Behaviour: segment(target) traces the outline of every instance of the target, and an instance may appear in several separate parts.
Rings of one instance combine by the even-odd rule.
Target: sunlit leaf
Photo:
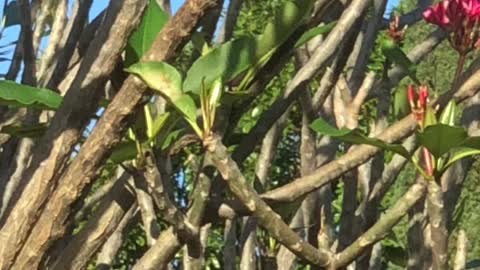
[[[451,100],[443,110],[439,120],[440,123],[447,125],[453,126],[455,123],[456,109],[456,105],[455,101]]]
[[[230,41],[223,44],[216,48],[211,49],[207,54],[197,59],[188,71],[183,86],[184,91],[199,94],[201,82],[204,81],[205,87],[209,88],[213,82],[219,78],[223,78],[224,81],[230,81],[253,65],[255,54],[255,45],[253,37],[241,37],[241,38]]]
[[[425,128],[423,132],[417,134],[419,144],[425,147],[437,158],[448,152],[453,148],[462,146],[462,145],[467,138],[467,132],[463,128],[459,127],[451,126],[443,124],[438,124],[434,125],[431,125]]]
[[[62,102],[63,97],[56,93],[50,90],[46,89],[33,87],[16,83],[12,81],[2,80],[4,81],[0,81],[0,104],[12,106],[17,107],[23,107],[54,110],[58,108]]]
[[[170,100],[175,100],[182,96],[182,77],[180,73],[172,66],[164,62],[139,62],[141,63],[134,64],[125,70],[129,72],[134,74],[138,76],[151,88],[161,93],[161,95]]]
[[[143,56],[151,47],[156,37],[160,32],[168,20],[168,14],[161,9],[156,0],[150,0],[148,5],[142,18],[140,25],[137,30],[133,33],[129,40],[126,48],[125,65],[127,67],[139,61]]]

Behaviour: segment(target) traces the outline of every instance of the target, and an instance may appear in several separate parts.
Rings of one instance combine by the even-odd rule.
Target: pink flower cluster
[[[478,41],[478,24],[480,17],[480,0],[444,0],[431,7],[424,11],[423,16],[427,22],[434,24],[451,33],[449,39],[453,47],[461,54],[465,54],[472,50]]]

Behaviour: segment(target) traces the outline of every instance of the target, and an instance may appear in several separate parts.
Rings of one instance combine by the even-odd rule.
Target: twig
[[[384,238],[393,226],[395,226],[402,217],[407,214],[407,212],[423,195],[426,190],[425,184],[419,183],[413,185],[404,195],[401,199],[399,199],[395,205],[388,209],[384,215],[380,217],[379,221],[362,235],[357,240],[344,250],[338,254],[336,254],[333,264],[336,268],[346,266],[358,256],[367,248]]]

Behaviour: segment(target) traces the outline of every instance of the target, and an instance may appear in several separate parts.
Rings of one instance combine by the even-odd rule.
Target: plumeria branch
[[[329,250],[319,250],[304,241],[286,224],[282,220],[258,195],[253,188],[249,186],[237,165],[232,159],[226,148],[216,136],[211,136],[204,141],[207,150],[211,155],[211,160],[227,183],[230,189],[258,221],[261,226],[268,230],[271,235],[290,250],[298,256],[316,265],[325,267],[331,264],[331,255]]]

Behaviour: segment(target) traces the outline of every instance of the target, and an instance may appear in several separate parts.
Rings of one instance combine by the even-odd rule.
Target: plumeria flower
[[[478,24],[480,17],[480,0],[444,0],[429,8],[423,12],[423,18],[428,22],[437,25],[450,33],[449,40],[453,48],[457,50],[461,54],[465,54],[472,50],[478,41]]]

